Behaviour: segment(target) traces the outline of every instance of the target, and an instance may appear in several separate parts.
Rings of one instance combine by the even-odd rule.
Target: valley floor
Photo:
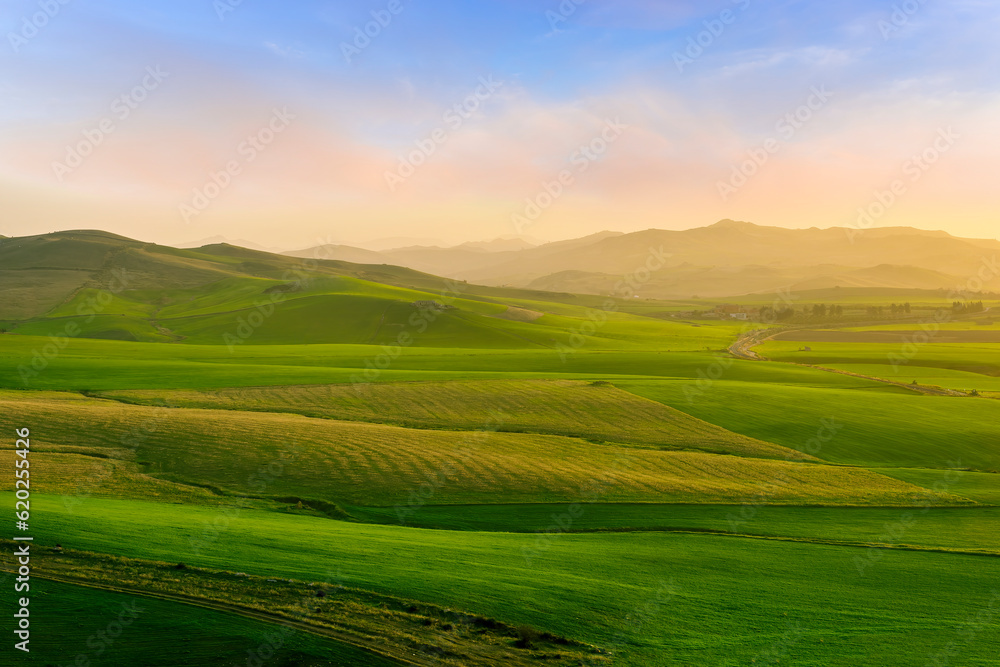
[[[31,520],[38,652],[13,664],[68,664],[82,654],[91,664],[196,665],[351,665],[860,665],[1000,665],[1000,437],[1000,402],[988,396],[1000,371],[1000,350],[994,343],[933,343],[899,365],[892,343],[810,339],[811,345],[752,334],[730,355],[725,350],[742,332],[720,323],[696,346],[700,325],[624,315],[574,349],[562,349],[581,310],[563,303],[528,322],[495,317],[504,311],[485,301],[466,306],[484,319],[456,313],[431,345],[407,347],[390,356],[382,343],[288,345],[265,338],[232,346],[199,344],[232,322],[205,305],[205,318],[164,309],[156,318],[191,338],[180,343],[73,339],[45,363],[32,361],[51,339],[26,335],[0,336],[0,431],[31,428]],[[123,605],[147,609],[111,643],[92,639],[117,618]],[[0,586],[9,591],[15,563],[10,545],[4,547]],[[449,327],[485,346],[445,347]],[[3,470],[14,469],[17,456],[7,447],[0,455]],[[0,489],[5,507],[14,505],[12,477]],[[234,285],[232,299],[250,299],[242,284]]]

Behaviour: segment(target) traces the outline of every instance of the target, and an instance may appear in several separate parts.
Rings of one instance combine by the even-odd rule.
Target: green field
[[[768,359],[826,366],[833,364],[877,364],[885,366],[884,376],[906,375],[908,366],[915,366],[968,372],[994,377],[1000,375],[1000,344],[968,343],[939,344],[929,337],[925,343],[923,338],[911,340],[910,344],[866,343],[819,343],[811,345],[812,351],[799,351],[804,343],[775,341],[767,342],[758,349]]]
[[[38,578],[32,585],[32,613],[38,620],[32,635],[30,655],[13,652],[10,665],[74,664],[78,660],[94,665],[141,665],[152,667],[218,665],[222,667],[245,666],[250,651],[265,655],[273,653],[272,664],[317,667],[352,667],[356,665],[391,667],[399,663],[336,641],[306,633],[276,634],[278,627],[272,624],[169,601],[92,589]]]
[[[577,381],[479,381],[419,382],[383,384],[254,387],[206,392],[164,392],[160,391],[104,392],[101,397],[148,404],[164,400],[177,407],[292,413],[333,419],[381,423],[414,428],[453,429],[479,429],[490,423],[499,431],[568,435],[596,442],[628,443],[658,448],[694,449],[768,458],[786,458],[790,450],[733,434],[664,405],[622,391],[607,383],[589,383]]]
[[[315,518],[249,511],[233,518],[195,553],[191,545],[220,516],[217,509],[91,498],[87,503],[89,519],[65,511],[56,499],[38,498],[36,539],[72,547],[302,580],[319,579],[325,569],[339,568],[348,585],[479,611],[511,623],[528,623],[612,649],[621,665],[747,664],[775,646],[794,627],[796,640],[787,646],[787,659],[805,665],[907,664],[932,655],[957,638],[965,617],[989,607],[996,574],[996,558],[930,552],[878,550],[875,560],[862,548],[693,534],[623,533],[607,535],[560,535],[538,549],[534,536],[355,525]],[[1000,629],[995,617],[980,630],[981,641],[962,643],[963,658],[968,664],[999,665],[992,639]]]
[[[245,665],[249,651],[291,620],[298,629],[266,665],[602,666],[877,665],[996,665],[1000,628],[1000,429],[1000,344],[899,338],[926,314],[947,306],[944,292],[859,288],[804,291],[792,320],[776,325],[695,316],[722,304],[770,305],[775,295],[673,301],[584,295],[471,285],[393,266],[303,260],[220,244],[185,251],[84,230],[0,243],[0,412],[0,431],[31,428],[31,521],[38,652],[14,664],[68,665],[121,602],[134,599],[149,608],[94,665]],[[786,326],[789,340],[769,340],[756,348],[767,360],[736,359],[728,348],[753,328]],[[946,323],[953,337],[996,334],[988,312]],[[867,307],[910,301],[914,315],[866,322]],[[849,316],[833,323],[809,316],[803,302],[848,305]],[[14,563],[11,542],[3,544],[0,586],[9,591]],[[16,470],[22,459],[11,446],[0,450],[0,470]],[[3,476],[0,497],[13,507],[14,477]],[[304,618],[289,617],[303,594],[310,602]]]
[[[697,417],[743,434],[810,453],[825,461],[854,465],[896,467],[957,468],[993,472],[1000,471],[1000,440],[996,436],[996,424],[1000,416],[1000,402],[984,398],[961,398],[930,396],[891,387],[866,390],[740,382],[721,380],[689,402],[685,401],[687,382],[620,382],[621,388],[683,409]],[[826,440],[817,441],[817,437],[824,429],[824,420],[836,427],[836,433]]]
[[[563,532],[713,532],[828,543],[873,544],[925,549],[942,549],[1000,554],[1000,538],[993,529],[1000,518],[998,507],[925,507],[920,503],[901,508],[794,507],[761,504],[752,501],[740,506],[731,505],[631,504],[585,503],[571,514],[567,505],[502,505],[454,506],[427,505],[407,517],[408,524],[432,529],[540,533],[553,529]],[[399,524],[395,510],[386,508],[350,508],[354,515],[374,523]],[[991,497],[995,506],[1000,482],[993,478],[988,488],[980,490],[978,498],[984,502]],[[957,482],[946,486],[954,491],[976,491]],[[931,486],[944,478],[922,478]],[[548,542],[548,536],[542,535],[540,543]]]
[[[561,354],[559,350],[537,349],[492,350],[404,347],[396,349],[372,345],[236,345],[232,350],[216,345],[136,343],[75,338],[53,340],[45,337],[0,335],[0,387],[14,389],[98,390],[163,389],[210,389],[232,387],[425,380],[530,378],[545,379],[575,378],[593,380],[639,376],[707,380],[720,369],[728,379],[770,383],[830,386],[873,387],[877,384],[783,363],[762,363],[731,359],[720,352],[693,352],[626,350],[598,351],[585,347]]]
[[[299,415],[135,406],[65,393],[48,393],[26,398],[6,391],[0,397],[4,409],[0,424],[12,431],[18,422],[7,416],[17,411],[17,419],[47,425],[36,441],[38,462],[79,479],[72,464],[111,467],[120,473],[88,473],[96,492],[143,497],[142,479],[162,480],[215,489],[220,493],[289,496],[341,504],[379,506],[410,505],[414,498],[450,503],[519,502],[571,502],[585,494],[611,501],[740,503],[768,488],[771,503],[790,504],[902,505],[922,489],[864,469],[799,462],[791,451],[787,461],[669,450],[669,434],[658,448],[592,442],[563,436],[494,432],[487,422],[475,431],[412,429],[374,424],[315,419]],[[140,463],[149,475],[120,482],[129,461]],[[159,483],[151,492],[175,495],[185,487]],[[944,493],[935,502],[947,504],[970,502]],[[71,439],[80,450],[61,450],[61,443]],[[77,424],[86,419],[92,428],[79,434]],[[241,454],[235,461],[231,454],[235,447]],[[733,449],[744,440],[734,438]]]

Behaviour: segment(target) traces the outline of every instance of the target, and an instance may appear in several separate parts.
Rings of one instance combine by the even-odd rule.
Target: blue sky
[[[20,234],[91,226],[168,243],[219,234],[289,247],[321,238],[348,243],[383,236],[412,236],[453,242],[518,234],[547,239],[579,236],[603,229],[688,228],[728,217],[784,226],[851,226],[881,191],[903,178],[906,190],[875,224],[944,228],[957,234],[995,237],[996,203],[991,180],[998,148],[1000,4],[992,2],[812,2],[744,0],[696,2],[495,0],[472,3],[401,0],[394,15],[389,0],[358,2],[166,1],[6,0],[0,23],[0,197],[6,206],[0,234]],[[116,100],[141,84],[149,66],[168,73],[110,133],[93,134]],[[238,149],[248,137],[257,136],[281,108],[295,118],[250,160]],[[915,180],[907,175],[906,161],[930,149],[942,128],[957,136]],[[598,140],[607,122],[616,118],[629,128],[580,165],[578,149]],[[814,106],[791,137],[778,137],[777,123],[811,101]],[[386,22],[347,60],[343,50],[373,19],[372,11]],[[762,164],[742,166],[773,137],[782,141]],[[445,112],[472,99],[459,127],[447,127]],[[565,169],[572,176],[551,203],[543,194]],[[483,79],[503,83],[477,101],[471,97]],[[220,179],[213,177],[235,160],[239,173]],[[74,148],[89,153],[67,171]],[[830,92],[821,104],[811,97],[816,89]],[[441,126],[447,131],[439,143],[430,137]]]

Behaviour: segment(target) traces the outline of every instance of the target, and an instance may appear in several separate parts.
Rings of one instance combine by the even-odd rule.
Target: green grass
[[[880,364],[831,364],[827,367],[908,384],[916,380],[919,384],[943,387],[963,391],[1000,391],[1000,377],[993,377],[971,372],[907,364],[899,367],[898,371],[890,365]]]
[[[558,378],[613,379],[627,376],[707,379],[721,369],[727,379],[813,386],[876,387],[878,383],[780,363],[766,363],[735,360],[717,353],[637,350],[593,350],[585,346],[570,354],[548,349],[486,350],[410,347],[391,348],[374,345],[254,345],[251,341],[231,347],[212,345],[137,343],[72,338],[59,341],[60,347],[47,337],[4,335],[0,337],[0,387],[13,388],[84,390],[145,389],[197,389],[247,386],[338,383],[360,381],[515,378]]]
[[[529,505],[425,506],[406,518],[409,526],[447,530],[537,533],[549,530],[572,532],[609,531],[709,531],[810,540],[858,543],[880,543],[949,549],[1000,552],[1000,536],[995,529],[1000,519],[1000,507],[956,508],[925,508],[919,504],[906,508],[851,508],[748,505],[669,505],[586,503],[578,507],[566,505]],[[353,515],[373,523],[399,525],[398,518],[394,510],[383,508],[349,508]],[[995,481],[981,490],[967,484],[948,485],[952,492],[975,494],[982,502],[997,502]],[[922,471],[928,475],[907,480],[931,486],[942,479],[941,471]]]
[[[108,497],[143,498],[168,502],[190,502],[202,504],[218,504],[224,500],[205,489],[177,483],[145,475],[134,461],[105,458],[116,453],[109,448],[50,445],[41,440],[30,458],[31,473],[35,488],[43,492],[63,495],[69,505],[75,504],[79,499],[94,495]],[[11,449],[0,451],[0,465],[7,470],[14,470],[16,455]],[[13,489],[13,476],[10,481],[0,483],[0,488]],[[63,433],[56,436],[56,442],[65,442]]]
[[[787,458],[792,450],[740,436],[666,406],[607,385],[567,380],[533,380],[469,381],[456,380],[445,382],[418,382],[353,385],[311,385],[305,386],[230,388],[213,391],[180,391],[166,392],[155,390],[107,392],[99,396],[148,405],[162,400],[179,407],[291,413],[342,420],[373,422],[416,428],[455,430],[481,428],[501,412],[504,416],[500,431],[565,435],[600,442],[629,443],[657,448],[690,449],[768,458]]]
[[[990,471],[1000,470],[1000,442],[996,437],[996,424],[1000,418],[1000,401],[982,398],[935,397],[889,387],[889,391],[794,386],[721,380],[702,391],[690,383],[681,381],[639,381],[618,383],[621,388],[680,409],[699,418],[746,435],[811,453],[823,460],[839,463],[872,466],[945,468],[954,467]],[[828,442],[812,442],[823,429],[823,420],[831,420],[840,428]]]
[[[1000,310],[972,317],[964,316],[960,319],[955,319],[937,323],[941,331],[995,331],[1000,329]],[[919,324],[915,326],[913,322],[896,324],[890,323],[860,327],[853,327],[846,330],[853,331],[905,331],[920,330]]]
[[[970,637],[962,623],[985,610],[996,591],[997,559],[980,554],[999,551],[1000,476],[976,471],[1000,469],[996,400],[923,396],[876,381],[785,363],[789,361],[858,369],[876,377],[988,390],[1000,374],[1000,345],[972,344],[850,344],[769,342],[760,348],[773,362],[733,361],[723,352],[745,327],[730,321],[681,321],[670,314],[710,306],[720,300],[660,301],[617,298],[614,313],[601,313],[605,297],[464,285],[398,267],[298,260],[220,245],[192,252],[133,242],[99,232],[74,232],[0,243],[0,329],[0,405],[0,430],[32,427],[32,535],[45,544],[311,581],[339,570],[349,585],[531,626],[609,648],[621,665],[927,665],[945,647],[956,648],[948,664],[999,665],[995,614]],[[124,638],[111,664],[221,664],[267,629],[234,617],[163,603],[133,649]],[[115,596],[39,583],[39,639],[82,637]],[[863,305],[907,300],[918,312],[939,305],[939,293],[843,289],[799,294],[805,299]],[[306,638],[281,659],[286,663],[376,664],[344,647]],[[459,288],[453,307],[422,323],[414,301],[439,299],[447,287]],[[25,390],[110,392],[127,401],[170,400],[182,407],[166,410],[65,393]],[[837,465],[783,461],[790,450],[806,451]],[[502,318],[509,305],[542,313],[536,318]],[[502,432],[476,435],[499,412]],[[125,290],[107,291],[122,268],[129,277]],[[954,322],[955,331],[987,331],[995,326]],[[98,299],[104,302],[93,318],[80,310]],[[9,470],[14,454],[0,452],[0,467]],[[0,497],[11,506],[9,478]],[[921,501],[952,505],[920,510]],[[872,541],[900,548],[867,549]],[[191,643],[166,646],[177,635]]]
[[[36,275],[35,285],[12,274],[4,285],[6,307],[0,310],[4,327],[24,336],[61,335],[69,325],[80,338],[228,345],[234,337],[258,344],[397,344],[402,334],[410,344],[432,347],[483,349],[553,348],[581,343],[592,349],[643,348],[699,350],[708,342],[722,347],[739,333],[738,325],[719,325],[704,329],[641,314],[624,299],[578,298],[571,295],[471,286],[397,267],[356,265],[339,262],[312,262],[218,245],[194,252],[126,241],[106,234],[73,232],[7,242],[0,251],[4,266],[29,271],[59,267],[71,281]],[[544,316],[529,323],[499,317],[509,306],[529,303]],[[422,301],[446,302],[451,308],[428,316],[412,304]],[[32,298],[45,306],[28,305]]]
[[[798,352],[804,343],[770,341],[757,348],[758,352],[773,360],[828,366],[839,364],[881,364],[886,366],[887,377],[895,376],[894,363],[903,374],[907,365],[963,371],[991,376],[1000,376],[1000,344],[978,343],[957,343],[937,344],[933,342],[906,347],[902,344],[866,343],[811,343],[812,351]]]
[[[158,306],[144,301],[135,297],[135,293],[131,291],[120,291],[116,293],[106,290],[89,287],[80,290],[74,294],[72,298],[45,314],[47,318],[70,318],[95,312],[110,316],[124,316],[132,318],[147,319],[158,310]]]
[[[1000,474],[994,474],[960,471],[949,471],[944,478],[941,471],[901,468],[889,470],[890,469],[879,469],[880,473],[930,489],[939,484],[944,484],[948,491],[955,494],[986,504],[1000,505]]]
[[[557,535],[539,550],[534,535],[453,532],[363,525],[248,511],[219,523],[219,510],[128,501],[88,499],[85,515],[65,513],[56,499],[34,498],[33,528],[39,544],[60,542],[69,547],[117,553],[131,557],[182,561],[196,565],[308,580],[340,567],[346,584],[482,613],[512,624],[524,623],[613,649],[621,665],[744,665],[783,644],[783,662],[809,666],[876,664],[891,666],[920,664],[954,641],[963,664],[999,665],[995,641],[1000,625],[995,615],[967,642],[961,622],[989,606],[998,571],[995,558],[939,553],[883,550],[860,573],[855,557],[868,557],[867,549],[705,535],[652,533]],[[192,546],[213,525],[221,528],[195,552]]]
[[[742,502],[768,489],[768,502],[787,504],[905,505],[921,489],[863,469],[682,451],[665,451],[612,444],[598,444],[561,436],[480,431],[456,432],[306,418],[301,415],[133,406],[71,394],[1,392],[0,428],[12,430],[24,423],[45,424],[36,436],[36,447],[53,450],[66,443],[139,463],[147,473],[170,481],[209,486],[235,493],[274,496],[291,496],[355,505],[412,507],[433,497],[437,503],[570,502],[582,496],[614,501],[711,503]],[[117,494],[133,480],[140,486],[129,495],[141,494],[141,479],[133,476],[110,490]],[[947,504],[968,502],[945,493],[937,501]]]
[[[36,578],[31,581],[31,605],[32,632],[29,655],[4,646],[5,665],[72,665],[82,656],[80,664],[101,665],[141,665],[145,667],[201,667],[209,664],[224,667],[246,666],[249,652],[268,647],[282,627],[239,616],[168,601],[105,591]],[[389,667],[398,663],[330,639],[296,631],[284,637],[279,648],[267,664],[278,666],[351,667],[358,665]],[[121,630],[119,618],[127,610],[122,617],[129,624]]]
[[[465,299],[448,299],[453,308],[430,314],[413,304],[419,301],[443,300],[439,295],[344,278],[317,280],[315,289],[272,296],[269,291],[288,284],[258,279],[223,279],[199,296],[194,290],[132,291],[117,295],[95,307],[92,300],[103,293],[93,289],[82,290],[77,297],[42,317],[9,324],[8,328],[17,334],[38,336],[59,335],[72,325],[81,338],[108,338],[107,328],[122,329],[132,334],[123,340],[150,342],[170,341],[151,324],[153,319],[191,344],[229,345],[232,337],[239,337],[242,343],[264,344],[320,344],[324,343],[397,345],[401,339],[425,347],[498,349],[549,348],[577,345],[578,340],[591,349],[647,348],[651,349],[700,350],[711,344],[721,349],[738,334],[738,326],[717,326],[703,330],[686,324],[617,313],[595,328],[585,308],[570,309],[576,316],[548,315],[527,323],[497,317],[507,309],[502,303]]]
[[[90,278],[90,273],[82,270],[40,269],[10,269],[0,260],[0,282],[3,286],[3,297],[0,301],[0,327],[11,329],[18,321],[40,316],[58,305],[71,293],[82,286]]]
[[[50,336],[63,337],[69,334],[83,338],[112,340],[117,341],[172,342],[173,338],[158,331],[148,320],[124,315],[101,314],[100,315],[34,320],[20,324],[12,331],[19,336]]]

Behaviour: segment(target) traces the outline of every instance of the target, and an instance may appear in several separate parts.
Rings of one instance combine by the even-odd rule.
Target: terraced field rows
[[[31,475],[31,489],[36,492],[62,496],[67,507],[72,508],[93,496],[110,497],[143,498],[168,502],[188,502],[202,504],[220,503],[223,499],[207,490],[152,477],[141,472],[138,465],[133,462],[68,453],[37,451],[30,455]],[[0,450],[0,467],[6,470],[14,470],[16,455],[11,449]],[[3,490],[14,490],[13,476],[3,486]]]
[[[505,415],[499,430],[573,436],[595,441],[637,444],[659,448],[690,449],[766,458],[785,458],[794,452],[774,444],[736,434],[675,409],[610,386],[569,380],[505,381],[467,381],[231,388],[211,391],[132,391],[104,392],[101,396],[144,403],[165,399],[182,407],[298,413],[309,416],[437,429],[476,429],[491,421],[498,411]],[[795,457],[810,460],[808,454]]]
[[[735,503],[751,500],[782,504],[906,504],[925,493],[920,487],[861,469],[687,452],[669,452],[593,443],[563,436],[405,429],[394,426],[312,419],[298,415],[134,406],[70,394],[2,392],[0,396],[0,428],[14,428],[14,406],[18,420],[44,425],[31,434],[37,451],[57,451],[65,445],[103,449],[110,455],[133,456],[146,470],[170,480],[209,485],[238,492],[272,496],[297,496],[355,505],[388,506],[403,503],[564,503],[592,501]],[[939,493],[934,500],[943,504],[968,502],[956,496]]]
[[[687,387],[696,388],[692,382],[621,381],[622,387],[639,395],[683,408],[698,417],[744,434],[792,447],[805,448],[823,427],[824,420],[837,426],[837,433],[826,442],[815,443],[810,450],[823,460],[850,465],[946,469],[953,468],[992,472],[1000,472],[1000,432],[996,425],[1000,419],[1000,402],[990,399],[923,395],[890,385],[875,390],[781,385],[777,383],[734,382],[727,379],[718,381],[695,401],[688,403],[684,392]]]

